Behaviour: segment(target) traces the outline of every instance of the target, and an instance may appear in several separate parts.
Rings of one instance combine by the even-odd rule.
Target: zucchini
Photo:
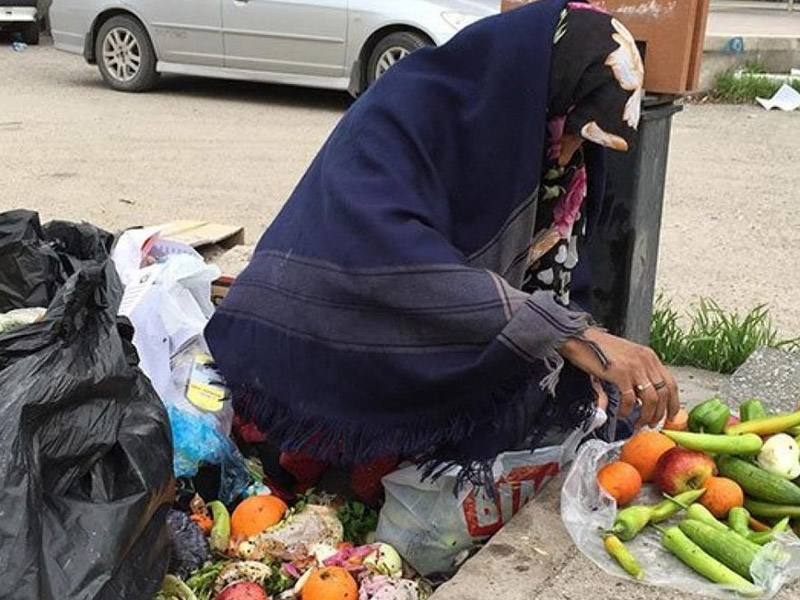
[[[782,519],[786,517],[794,519],[800,519],[800,505],[783,505],[755,500],[747,498],[744,504],[746,509],[754,516],[770,519]]]
[[[662,433],[684,448],[691,450],[714,454],[749,455],[758,454],[763,445],[763,440],[756,434],[746,434],[737,436],[683,432],[664,430]]]
[[[726,456],[718,456],[717,465],[721,476],[731,479],[738,483],[747,494],[759,500],[786,505],[800,505],[800,487],[791,482],[776,475],[771,474],[748,462],[734,457]]]
[[[690,520],[685,520],[680,523],[679,527],[684,534],[707,553],[743,577],[751,579],[750,567],[756,555],[750,544],[736,532],[721,532],[702,522]]]
[[[705,552],[691,540],[676,526],[663,531],[661,539],[662,545],[688,566],[711,582],[723,585],[735,586],[739,593],[746,596],[753,597],[762,595],[763,591],[741,576]]]

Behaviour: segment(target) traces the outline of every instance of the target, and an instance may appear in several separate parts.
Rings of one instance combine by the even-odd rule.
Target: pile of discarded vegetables
[[[197,495],[191,503],[191,515],[174,510],[169,519],[178,552],[156,600],[260,600],[283,599],[316,600],[416,600],[427,597],[431,590],[404,565],[397,552],[389,545],[369,541],[377,523],[377,513],[356,502],[340,503],[334,498],[309,494],[291,508],[278,497],[271,495],[252,496],[242,501],[231,512],[219,501],[205,503]]]
[[[779,569],[789,563],[790,557],[775,541],[797,535],[800,518],[800,412],[769,416],[759,400],[751,400],[740,406],[739,417],[732,416],[730,408],[717,398],[696,407],[659,431],[641,431],[624,444],[618,461],[602,466],[596,475],[600,487],[614,497],[619,508],[612,528],[601,532],[606,550],[629,575],[643,580],[645,571],[636,556],[625,544],[647,529],[656,528],[663,546],[689,568],[709,581],[748,597],[758,597],[766,592],[756,584],[753,567],[757,557]],[[633,504],[646,483],[653,483],[665,498],[656,505]]]

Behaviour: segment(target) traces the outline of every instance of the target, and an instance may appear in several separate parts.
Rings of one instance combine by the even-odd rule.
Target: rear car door
[[[309,76],[342,77],[345,71],[345,61],[347,30],[347,10],[348,0],[223,0],[223,35],[227,67]]]
[[[176,63],[210,66],[223,66],[224,62],[222,31],[222,0],[135,0],[132,5],[138,9],[146,20],[153,36],[153,41],[161,61]]]

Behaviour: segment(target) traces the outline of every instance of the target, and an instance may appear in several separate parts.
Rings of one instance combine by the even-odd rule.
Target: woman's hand
[[[590,375],[614,385],[620,390],[621,404],[619,416],[624,418],[630,415],[638,399],[641,403],[641,415],[636,425],[637,428],[645,425],[656,426],[666,415],[669,420],[676,415],[680,407],[677,383],[670,371],[664,366],[651,348],[637,344],[594,328],[588,328],[584,334],[585,341],[573,338],[564,343],[560,351],[563,357],[578,368]],[[586,341],[594,343],[605,355],[610,362],[605,368],[593,349]]]

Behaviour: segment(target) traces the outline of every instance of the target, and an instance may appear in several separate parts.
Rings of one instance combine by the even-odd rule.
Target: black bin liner
[[[172,443],[167,413],[147,378],[139,369],[130,325],[116,318],[122,288],[108,254],[111,236],[91,226],[54,223],[42,229],[35,214],[19,211],[0,215],[0,305],[6,309],[45,305],[49,309],[43,321],[0,335],[0,600],[149,600],[159,588],[169,561],[169,532],[166,519],[174,494]]]

